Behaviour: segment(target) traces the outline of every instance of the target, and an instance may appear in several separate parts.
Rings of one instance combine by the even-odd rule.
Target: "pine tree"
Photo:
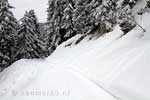
[[[20,37],[20,42],[19,40],[20,47],[19,45],[20,49],[18,51],[17,55],[18,57],[30,59],[35,58],[42,58],[43,56],[43,52],[45,49],[45,45],[41,39],[40,38],[40,33],[38,21],[36,16],[34,10],[30,10],[29,12],[26,12],[24,16],[21,20],[21,26],[19,32],[18,30],[18,34]]]
[[[73,21],[74,27],[78,34],[85,34],[89,29],[92,25],[92,21],[91,23],[92,19],[92,15],[91,17],[92,9],[92,5],[89,4],[91,3],[86,0],[80,0],[78,1],[77,1],[75,5],[76,9],[74,10],[73,17]]]
[[[60,35],[58,31],[59,31],[60,27],[59,23],[60,24],[61,15],[62,16],[60,12],[61,12],[60,7],[59,9],[60,3],[59,2],[61,1],[57,0],[49,0],[48,6],[49,6],[47,10],[48,14],[48,18],[47,18],[49,29],[48,33],[49,35],[49,45],[48,45],[50,49],[51,47],[52,46],[57,46],[59,44],[60,40]]]
[[[75,35],[76,35],[76,31],[74,30],[73,19],[73,12],[75,8],[75,6],[73,0],[67,0],[69,1],[66,0],[66,7],[63,12],[64,12],[62,20],[62,24],[61,28],[60,33],[62,36],[61,40],[62,38],[62,42],[65,41],[71,37]]]
[[[11,64],[14,60],[14,55],[16,51],[15,47],[14,49],[15,45],[13,44],[15,44],[16,30],[18,25],[16,24],[18,24],[14,16],[13,17],[13,13],[9,10],[12,8],[13,8],[8,2],[8,0],[0,0],[0,67],[3,68],[4,68]]]
[[[50,37],[49,38],[51,42],[49,46],[56,46],[62,43],[62,42],[75,35],[76,33],[73,26],[73,22],[72,17],[75,4],[74,2],[76,1],[72,0],[49,0],[48,6],[49,4],[49,6],[47,10],[48,14],[48,18],[49,30]]]

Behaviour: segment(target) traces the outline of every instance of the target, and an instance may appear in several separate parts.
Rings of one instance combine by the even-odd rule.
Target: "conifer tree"
[[[15,47],[14,49],[15,45],[13,44],[15,44],[16,30],[18,25],[16,24],[18,24],[13,14],[10,9],[13,8],[8,2],[8,0],[0,0],[0,67],[3,68],[4,68],[11,64],[14,60],[14,55],[16,51]]]
[[[48,14],[48,16],[47,20],[49,28],[48,32],[49,36],[49,45],[48,45],[50,49],[51,47],[52,46],[57,46],[60,40],[60,35],[58,31],[60,27],[59,23],[60,25],[60,21],[61,17],[60,19],[61,12],[60,14],[59,4],[60,5],[58,0],[49,0],[48,5],[49,6],[47,10]]]
[[[18,57],[30,59],[35,58],[40,58],[44,57],[43,51],[45,50],[45,46],[46,46],[43,42],[40,37],[40,32],[39,27],[38,20],[35,14],[34,10],[30,10],[29,12],[26,12],[24,16],[21,20],[21,26],[18,32],[18,34],[20,37],[20,43],[19,41],[20,46],[19,46],[20,48],[18,52],[18,56],[17,54]]]
[[[74,23],[73,21],[74,27],[76,30],[78,34],[83,34],[87,32],[91,27],[91,26],[95,24],[91,21],[95,21],[93,20],[93,16],[91,16],[93,10],[92,7],[93,6],[91,2],[89,2],[86,0],[78,0],[75,5],[76,9],[74,11],[73,15],[73,19]]]
[[[61,32],[60,30],[61,33],[60,33],[63,37],[62,38],[62,42],[75,35],[76,35],[76,31],[74,30],[73,19],[73,12],[75,8],[74,3],[72,0],[66,0],[65,5],[66,3],[66,6],[63,12],[64,12],[62,20]]]
[[[48,18],[49,30],[50,37],[49,38],[51,42],[50,46],[56,46],[60,44],[61,43],[74,35],[75,35],[73,24],[72,18],[74,7],[74,1],[72,0],[49,0],[48,6],[49,4],[49,6],[47,10],[48,14]]]

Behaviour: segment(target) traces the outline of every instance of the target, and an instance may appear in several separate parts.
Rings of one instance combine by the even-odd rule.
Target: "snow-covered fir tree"
[[[49,6],[47,10],[48,14],[48,18],[47,19],[49,27],[49,32],[48,30],[49,36],[49,40],[50,44],[49,42],[49,47],[51,47],[51,45],[58,45],[58,44],[60,40],[60,35],[58,31],[55,31],[59,29],[60,18],[58,17],[61,17],[57,15],[60,15],[60,11],[58,7],[56,6],[60,4],[55,2],[59,0],[49,0],[48,5]]]
[[[30,59],[35,58],[40,58],[44,57],[44,52],[46,47],[44,46],[46,46],[43,42],[40,37],[40,30],[37,17],[36,16],[34,10],[30,10],[29,12],[26,12],[24,16],[21,20],[21,26],[18,32],[19,37],[20,35],[20,42],[19,40],[20,47],[19,45],[20,49],[18,51],[17,56],[22,58],[26,58]]]
[[[73,17],[74,3],[72,0],[69,0],[67,3],[66,8],[64,10],[64,14],[62,20],[63,22],[61,28],[64,29],[65,33],[63,37],[65,41],[66,40],[71,37],[75,35],[76,33],[74,29],[73,22]]]
[[[4,68],[11,64],[14,60],[14,54],[16,53],[15,44],[16,31],[18,24],[18,23],[15,18],[13,14],[10,9],[13,8],[8,2],[8,0],[0,0],[0,67],[3,68]]]
[[[88,0],[78,0],[75,5],[75,9],[73,15],[73,21],[74,27],[78,34],[83,34],[87,33],[94,24],[94,17],[92,16],[93,10],[93,2],[92,2]]]
[[[55,46],[51,45],[52,40],[51,42],[50,39],[51,41],[49,31],[49,25],[46,23],[39,23],[40,29],[41,36],[40,34],[41,40],[44,42],[45,46],[45,50],[43,50],[43,55],[44,53],[45,57],[50,56],[48,55],[52,54],[52,52],[56,49]]]
[[[74,31],[73,23],[72,18],[74,7],[74,1],[72,0],[49,0],[48,6],[49,4],[49,6],[47,10],[48,14],[48,18],[49,30],[51,44],[49,45],[53,46],[57,46],[58,45],[70,37],[76,34]]]

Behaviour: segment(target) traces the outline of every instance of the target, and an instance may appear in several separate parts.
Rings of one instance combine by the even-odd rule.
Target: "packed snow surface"
[[[98,39],[94,39],[89,41],[89,37],[86,37],[82,42],[77,45],[74,45],[76,40],[81,36],[79,35],[76,36],[59,46],[53,54],[46,59],[42,60],[21,60],[17,62],[0,74],[0,100],[150,100],[150,77],[149,79],[150,73],[150,22],[150,14],[146,13],[142,16],[137,17],[138,23],[147,30],[144,33],[138,26],[124,36],[119,26],[116,26],[114,31],[106,34]],[[64,47],[69,44],[72,43],[72,46]]]

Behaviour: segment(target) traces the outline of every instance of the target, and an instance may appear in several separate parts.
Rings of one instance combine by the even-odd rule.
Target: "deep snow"
[[[150,26],[149,22],[150,14],[146,13],[142,16],[137,16],[138,23],[146,30],[145,34],[138,26],[126,35],[122,37],[123,32],[121,31],[119,26],[116,26],[114,31],[106,34],[98,39],[93,40],[89,41],[89,37],[86,37],[82,42],[77,45],[72,44],[72,45],[68,47],[63,47],[70,43],[73,42],[80,37],[80,35],[76,36],[59,46],[56,50],[51,56],[46,59],[42,60],[21,60],[17,62],[0,74],[0,100],[102,100],[150,100],[150,85],[149,87],[150,81],[150,60],[149,62],[150,56]],[[36,91],[44,92],[51,91],[56,92],[45,97],[45,94],[33,96]],[[25,94],[27,92],[33,92],[29,95]]]

